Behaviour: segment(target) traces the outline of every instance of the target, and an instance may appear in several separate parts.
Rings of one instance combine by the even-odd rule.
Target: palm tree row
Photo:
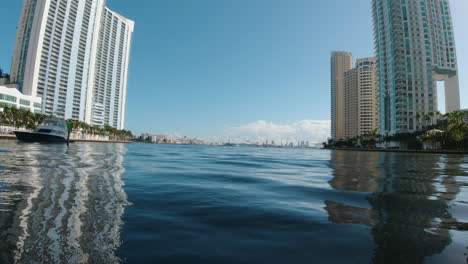
[[[4,109],[3,113],[0,117],[0,123],[8,124],[13,126],[16,128],[20,128],[22,127],[28,129],[35,129],[38,125],[42,123],[47,116],[43,114],[35,113],[25,109],[20,109],[3,104],[0,104],[0,107]]]
[[[84,122],[76,120],[70,119],[66,121],[72,125],[72,129],[76,131],[80,131],[87,134],[98,135],[104,135],[113,136],[119,139],[127,139],[133,137],[133,135],[131,131],[127,130],[119,130],[115,128],[108,125],[105,125],[103,128],[99,126],[95,125],[90,125]]]
[[[445,119],[436,126],[436,128],[440,129],[440,132],[431,133],[429,132],[425,133],[422,137],[423,140],[427,142],[439,142],[443,148],[450,149],[467,149],[468,145],[468,124],[466,121],[468,118],[468,113],[463,111],[455,111],[445,115]]]
[[[436,117],[442,116],[440,112],[434,112],[423,115],[415,115],[419,122],[425,121],[425,126],[421,127],[419,131],[408,133],[402,133],[390,136],[381,137],[377,130],[371,131],[357,137],[344,140],[335,141],[331,139],[323,143],[325,148],[342,147],[354,147],[361,146],[369,148],[373,148],[380,138],[387,142],[392,141],[405,142],[408,148],[413,149],[422,149],[422,142],[433,143],[440,143],[441,149],[447,149],[468,150],[468,112],[464,111],[455,111],[445,115],[435,122]]]
[[[0,117],[0,123],[2,123],[14,126],[15,128],[19,128],[34,129],[43,122],[47,115],[32,112],[24,109],[20,109],[3,104],[0,105],[4,109],[3,113]],[[118,139],[127,139],[133,137],[131,131],[125,130],[119,130],[107,125],[104,126],[104,128],[94,125],[90,125],[84,122],[70,119],[66,122],[72,125],[72,130],[76,131],[80,131],[86,134],[99,135],[105,135],[112,136]]]
[[[418,114],[416,115],[416,119],[421,122],[422,121],[424,121],[426,127],[429,126],[434,126],[434,122],[435,118],[441,116],[442,114],[438,111],[436,112],[430,112],[426,114],[422,115]]]

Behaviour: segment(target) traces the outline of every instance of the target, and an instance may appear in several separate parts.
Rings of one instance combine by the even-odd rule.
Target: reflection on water
[[[333,170],[333,178],[329,183],[335,189],[347,191],[369,192],[368,201],[371,208],[363,208],[331,201],[325,201],[325,207],[332,222],[340,224],[360,224],[371,226],[375,245],[373,263],[423,263],[429,257],[442,253],[446,247],[452,243],[452,235],[456,232],[467,230],[456,230],[464,227],[467,223],[459,222],[452,214],[450,208],[455,207],[468,208],[460,201],[456,201],[457,196],[460,192],[460,185],[465,184],[457,182],[456,177],[467,177],[467,170],[463,168],[466,157],[461,156],[400,154],[392,153],[374,153],[337,151],[332,153],[330,166]],[[465,261],[461,249],[467,245],[459,244],[458,256],[451,256],[456,260]],[[452,263],[446,258],[447,263]]]
[[[75,144],[68,148],[62,145],[28,144],[0,141],[0,263],[186,263],[216,264],[221,263],[386,263],[465,263],[468,243],[468,156],[312,150],[214,147],[141,144]]]
[[[1,153],[2,167],[0,171],[0,238],[0,263],[29,263],[35,261],[43,263],[85,263],[91,260],[95,263],[114,263],[119,260],[113,253],[120,244],[120,232],[124,208],[128,204],[121,177],[123,171],[123,157],[126,147],[122,145],[90,144],[77,144],[70,148],[63,145],[49,145],[8,143],[2,142],[8,145],[10,152]]]

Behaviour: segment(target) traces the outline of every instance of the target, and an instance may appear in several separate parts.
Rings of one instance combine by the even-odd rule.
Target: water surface
[[[75,143],[70,146],[45,144],[27,144],[0,140],[0,263],[218,263],[466,263],[468,242],[468,156],[286,149],[273,149],[238,147],[176,146],[171,145]]]

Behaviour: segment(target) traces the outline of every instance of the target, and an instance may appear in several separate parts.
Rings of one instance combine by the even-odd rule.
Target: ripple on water
[[[0,161],[0,263],[18,262],[69,263],[241,263],[380,263],[463,263],[465,258],[468,193],[468,157],[452,155],[412,155],[392,153],[283,149],[243,148],[138,144],[103,144],[77,143],[72,146],[2,142]]]

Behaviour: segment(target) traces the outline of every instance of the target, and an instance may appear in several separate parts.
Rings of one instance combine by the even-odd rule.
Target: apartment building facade
[[[421,129],[424,124],[420,117],[428,113],[438,111],[438,100],[437,81],[444,81],[445,87],[445,97],[446,113],[460,109],[460,102],[458,72],[454,35],[449,0],[372,0],[375,45],[378,67],[378,82],[380,97],[380,129],[382,134],[391,135],[398,133],[411,132]]]
[[[344,92],[344,73],[352,68],[353,58],[350,52],[336,51],[332,52],[331,59],[331,136],[333,140],[337,141],[345,138],[345,131]]]
[[[94,91],[100,89],[94,87],[96,77],[110,79],[119,77],[112,71],[105,71],[104,74],[112,74],[108,76],[97,75],[96,71],[102,68],[97,60],[100,51],[98,50],[102,29],[107,27],[107,15],[110,10],[105,7],[105,0],[24,0],[22,11],[18,26],[17,35],[11,70],[11,81],[18,84],[18,88],[23,94],[42,98],[42,114],[52,114],[63,119],[73,119],[90,122],[94,97]],[[127,75],[130,47],[122,49],[118,46],[114,47],[116,42],[120,44],[121,40],[118,35],[111,35],[107,40],[117,53],[123,53],[116,56],[111,56],[107,63],[113,65],[120,65],[120,57],[126,57],[126,66],[115,70],[125,78],[119,78],[120,86],[114,85],[110,89],[121,89],[118,91],[109,91],[118,95],[120,102],[113,111],[119,113],[117,122],[113,116],[107,124],[123,130],[125,105]],[[129,33],[127,38],[131,38],[133,34]],[[123,16],[117,15],[123,20]]]

